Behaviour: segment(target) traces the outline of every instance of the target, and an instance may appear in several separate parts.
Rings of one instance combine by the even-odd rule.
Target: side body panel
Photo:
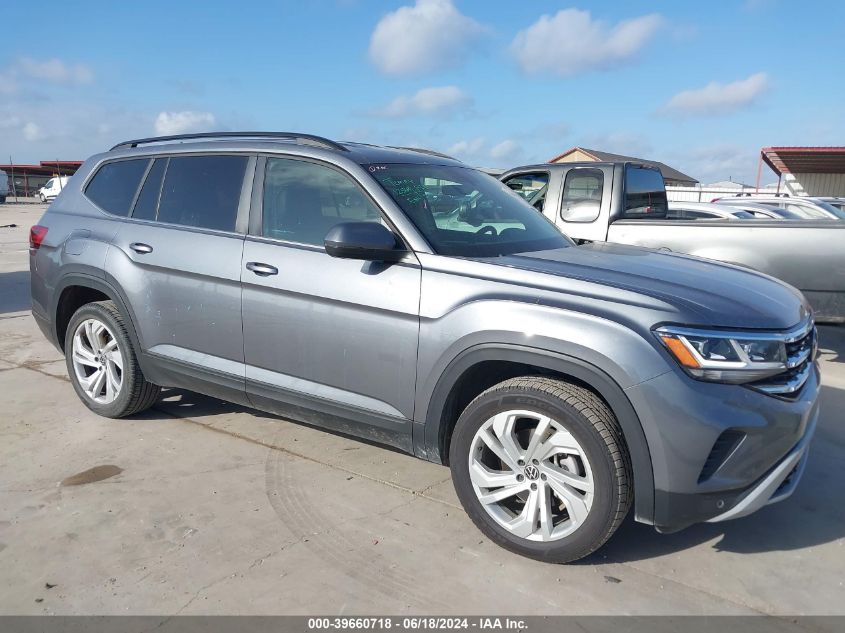
[[[242,267],[244,344],[248,393],[255,405],[351,433],[365,436],[410,450],[419,323],[420,269],[415,257],[409,254],[403,262],[395,264],[331,258],[321,247],[287,244],[250,237],[245,244]],[[278,274],[262,277],[246,269],[247,262],[259,262],[278,268]],[[348,424],[339,420],[338,412],[360,424]],[[309,416],[302,405],[316,409],[321,416]]]
[[[244,241],[242,236],[201,231],[187,228],[132,221],[122,224],[106,260],[106,279],[122,289],[136,317],[142,352],[152,358],[161,371],[154,370],[150,379],[165,386],[197,387],[193,381],[182,381],[178,371],[197,372],[205,379],[233,391],[227,397],[239,394],[236,401],[244,402],[244,366],[241,318],[240,264]],[[140,254],[130,248],[131,243],[141,243],[153,247],[152,253]]]

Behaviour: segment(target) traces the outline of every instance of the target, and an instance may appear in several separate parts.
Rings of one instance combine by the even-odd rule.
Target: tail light
[[[31,249],[39,249],[48,232],[48,228],[40,225],[31,226],[29,238],[29,244]]]
[[[718,197],[711,199],[710,203],[715,203],[717,201],[721,199]]]

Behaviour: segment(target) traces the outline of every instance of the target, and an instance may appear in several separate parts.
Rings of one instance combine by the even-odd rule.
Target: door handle
[[[139,254],[148,254],[153,251],[153,247],[147,244],[138,242],[134,242],[130,244],[130,248],[134,251]]]
[[[260,276],[267,276],[274,275],[278,274],[278,269],[274,266],[268,264],[256,262],[249,262],[245,265],[247,269]]]

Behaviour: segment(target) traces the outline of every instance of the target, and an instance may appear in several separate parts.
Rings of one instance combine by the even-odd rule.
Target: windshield
[[[438,254],[465,257],[488,257],[566,247],[572,245],[546,218],[505,185],[489,175],[470,168],[419,164],[371,164],[366,168],[406,214]]]

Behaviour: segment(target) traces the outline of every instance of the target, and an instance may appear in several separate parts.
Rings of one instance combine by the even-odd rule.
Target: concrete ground
[[[0,225],[15,223],[17,228],[0,228],[0,614],[400,614],[404,613],[555,614],[845,614],[845,496],[845,428],[845,327],[822,327],[823,412],[805,477],[792,499],[735,522],[696,526],[678,534],[664,535],[628,520],[606,547],[582,563],[555,567],[507,553],[484,539],[459,507],[446,469],[411,457],[191,393],[174,392],[144,416],[117,421],[94,416],[74,395],[61,356],[44,340],[28,312],[27,231],[39,219],[43,206],[0,205]]]

